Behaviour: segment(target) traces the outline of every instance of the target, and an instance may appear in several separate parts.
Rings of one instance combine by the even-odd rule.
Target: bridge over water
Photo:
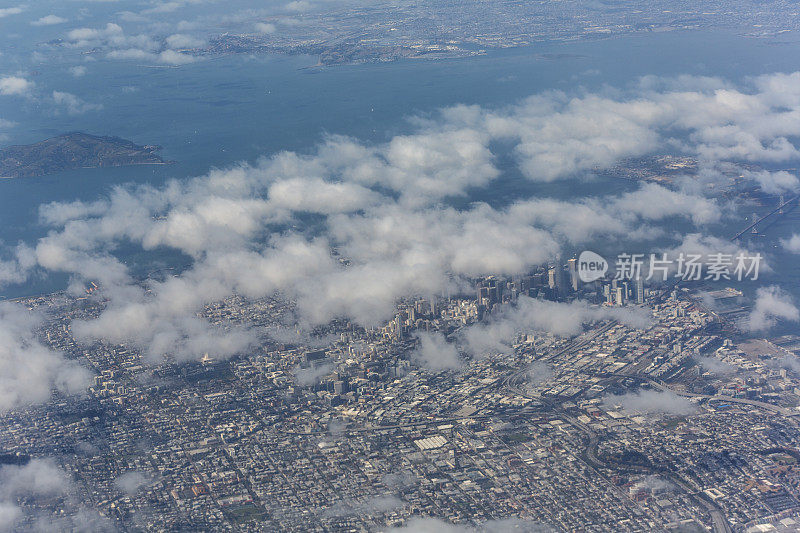
[[[754,221],[742,230],[729,239],[734,241],[742,237],[746,233],[752,230],[757,230],[757,226],[766,219],[776,214],[782,214],[785,208],[800,198],[800,195],[796,195],[788,200],[784,200],[782,195],[778,206],[768,213],[758,218],[754,217]]]

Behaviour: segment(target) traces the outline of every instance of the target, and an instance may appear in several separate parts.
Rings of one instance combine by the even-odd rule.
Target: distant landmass
[[[79,132],[74,132],[61,135],[30,145],[17,145],[0,149],[0,177],[12,178],[40,176],[66,170],[85,168],[110,167],[150,164],[165,164],[171,162],[163,160],[157,153],[162,147],[153,145],[138,145],[130,141],[116,137],[97,136]]]

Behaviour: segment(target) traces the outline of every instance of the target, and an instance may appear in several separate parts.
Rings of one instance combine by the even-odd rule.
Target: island
[[[24,145],[15,145],[0,149],[0,177],[11,178],[40,176],[66,170],[85,168],[110,167],[151,164],[166,164],[172,162],[163,160],[157,153],[162,147],[153,145],[138,145],[130,141],[116,137],[98,136],[80,132],[73,132],[54,137],[34,144]]]

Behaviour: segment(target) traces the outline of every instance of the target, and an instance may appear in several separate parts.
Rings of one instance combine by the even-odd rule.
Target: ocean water
[[[431,114],[444,107],[460,103],[504,107],[532,94],[550,90],[577,91],[629,86],[645,75],[672,76],[682,74],[716,76],[736,82],[765,73],[800,70],[800,36],[787,34],[771,39],[750,39],[730,33],[671,32],[639,35],[588,42],[546,43],[522,48],[494,51],[480,57],[434,61],[409,60],[400,62],[315,68],[316,58],[305,56],[224,56],[172,68],[92,57],[84,77],[74,78],[67,73],[70,64],[42,61],[30,75],[41,95],[57,90],[69,92],[103,108],[76,115],[60,114],[44,100],[0,98],[0,117],[18,123],[7,131],[3,144],[32,143],[70,130],[118,136],[143,144],[161,144],[163,157],[177,162],[172,165],[79,170],[28,179],[0,180],[0,242],[11,245],[21,241],[31,243],[48,231],[38,221],[38,205],[54,201],[89,200],[103,196],[111,187],[130,182],[157,184],[171,178],[186,178],[286,150],[308,152],[328,134],[346,134],[367,142],[380,142],[413,129],[408,117]],[[474,199],[500,206],[518,197],[543,196],[563,199],[629,190],[637,186],[630,181],[602,179],[586,182],[577,191],[573,181],[537,184],[526,181],[506,164],[507,175]],[[762,240],[778,257],[773,279],[800,298],[799,257],[779,251],[776,240],[798,231],[796,214],[777,221]],[[57,274],[0,290],[0,296],[13,297],[62,289],[67,280]],[[154,266],[177,265],[185,258],[145,256],[135,251],[120,250],[124,258],[144,273]],[[14,68],[0,55],[0,73]],[[734,228],[718,228],[721,233],[735,233]]]

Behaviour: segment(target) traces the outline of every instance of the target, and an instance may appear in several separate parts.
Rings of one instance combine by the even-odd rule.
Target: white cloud
[[[53,91],[52,96],[53,102],[58,106],[62,108],[70,115],[77,115],[92,111],[100,110],[104,107],[100,104],[96,104],[88,103],[76,96],[70,93],[58,91]]]
[[[283,152],[249,165],[212,171],[209,175],[156,187],[118,188],[99,202],[55,204],[42,208],[42,220],[54,229],[35,246],[36,263],[43,268],[101,282],[109,304],[99,318],[74,324],[80,338],[134,343],[154,360],[171,353],[180,359],[203,356],[202,338],[223,358],[248,348],[259,336],[248,329],[218,331],[219,339],[203,333],[209,324],[197,315],[204,304],[236,293],[257,299],[278,292],[296,302],[298,326],[304,328],[344,316],[364,326],[380,325],[393,316],[398,298],[463,289],[477,276],[521,274],[556,257],[564,244],[582,244],[592,240],[645,240],[666,234],[662,224],[678,217],[698,227],[721,221],[725,206],[702,195],[702,187],[680,189],[645,183],[626,192],[565,201],[542,198],[519,199],[504,208],[477,203],[455,209],[447,201],[492,186],[499,173],[492,148],[496,141],[509,139],[530,179],[560,179],[648,151],[681,129],[688,153],[698,153],[690,139],[706,125],[743,123],[764,139],[788,134],[793,125],[754,124],[755,116],[776,118],[789,106],[800,106],[800,94],[778,94],[773,86],[791,84],[783,78],[761,78],[746,93],[712,80],[683,79],[668,87],[652,83],[624,96],[541,94],[504,109],[485,110],[475,106],[454,106],[429,119],[412,121],[414,129],[382,143],[368,144],[340,136],[329,136],[314,150],[302,153]],[[530,317],[526,327],[567,335],[580,332],[585,322],[618,317],[630,323],[643,319],[623,310],[604,310],[579,302],[568,304],[528,303],[522,299],[515,312]],[[193,265],[176,278],[139,287],[112,252],[122,241],[150,250],[164,246],[192,256]],[[92,41],[116,47],[110,54],[159,61],[160,48],[130,47],[131,40],[118,25],[98,29],[84,28],[70,32],[71,42]],[[468,354],[505,349],[521,323],[510,314],[487,324],[482,347],[475,339],[459,340]],[[738,246],[692,232],[678,249],[700,248],[708,252],[735,253]],[[62,103],[79,111],[85,104],[62,95]],[[19,278],[16,265],[4,265],[7,279]],[[314,221],[316,237],[303,230],[309,214]],[[541,165],[545,174],[529,171]]]
[[[154,60],[155,55],[147,51],[135,48],[128,48],[126,49],[114,50],[108,53],[108,57],[113,59],[132,60]]]
[[[35,21],[31,22],[32,25],[37,26],[44,26],[55,25],[65,23],[69,20],[52,14],[51,15],[47,15],[40,18]]]
[[[163,50],[158,56],[158,61],[165,64],[174,65],[181,65],[191,63],[195,61],[194,57],[190,55],[173,50]]]
[[[433,370],[439,370],[456,369],[461,366],[461,360],[459,359],[458,350],[454,343],[449,343],[443,335],[434,333],[420,332],[416,334],[419,341],[419,347],[413,352],[412,357],[427,367]]]
[[[155,6],[142,11],[143,14],[157,14],[170,13],[175,11],[184,6],[183,2],[173,1],[168,1],[159,3]]]
[[[715,374],[726,375],[736,373],[737,369],[736,367],[711,355],[710,356],[696,357],[695,358],[696,363],[700,365],[705,370]]]
[[[259,33],[266,34],[270,34],[276,32],[276,25],[269,23],[256,23],[254,26],[255,31]]]
[[[304,12],[310,10],[312,6],[310,2],[306,0],[293,0],[285,5],[285,7],[288,11],[299,12]]]
[[[128,495],[133,495],[137,493],[139,489],[152,481],[151,477],[144,473],[139,471],[128,471],[117,477],[114,481],[114,486],[123,492]]]
[[[777,286],[762,287],[757,290],[755,303],[744,326],[748,331],[759,332],[768,330],[777,325],[780,320],[795,322],[800,321],[800,311],[794,304],[792,297]]]
[[[42,321],[41,317],[15,304],[4,302],[0,304],[0,413],[34,404],[46,402],[50,399],[53,389],[65,394],[77,394],[85,390],[89,383],[90,373],[77,362],[67,359],[63,353],[52,350],[40,343],[34,332]]]
[[[656,414],[687,415],[697,412],[697,405],[669,390],[658,390],[646,389],[635,392],[630,392],[620,395],[609,395],[603,398],[603,404],[605,408],[610,410],[621,409],[631,414]]]
[[[34,459],[22,466],[12,465],[7,465],[0,467],[0,497],[7,499],[15,498],[24,495],[49,496],[66,493],[70,487],[70,481],[51,459]]]
[[[77,65],[79,66],[74,66],[69,68],[69,71],[72,76],[77,78],[80,77],[84,76],[87,72],[87,68],[85,66]]]
[[[196,48],[204,45],[205,41],[189,35],[183,34],[174,34],[167,37],[165,41],[168,47],[174,49]]]
[[[789,252],[796,254],[800,254],[800,234],[794,234],[788,239],[780,239],[781,244],[784,249]]]
[[[618,210],[625,214],[635,214],[646,220],[658,220],[673,216],[682,216],[690,218],[697,225],[701,225],[719,221],[722,212],[713,200],[681,192],[672,191],[662,186],[654,184],[644,184],[638,190],[621,195],[614,203],[613,210]]]
[[[34,531],[82,531],[91,532],[109,531],[113,529],[110,523],[95,511],[82,506],[76,497],[75,487],[64,472],[50,459],[35,458],[23,466],[5,465],[0,468],[0,532],[10,532],[19,530],[21,519],[25,518],[26,524],[32,524]],[[38,510],[28,504],[33,500],[40,497],[49,498],[59,498],[61,502],[57,515]]]
[[[320,382],[320,379],[330,374],[335,369],[335,365],[331,362],[327,362],[317,366],[305,368],[298,367],[294,369],[293,373],[297,383],[302,386],[309,386],[314,385]]]
[[[94,44],[105,41],[117,43],[124,40],[124,31],[120,25],[113,23],[109,23],[103,28],[78,28],[71,30],[67,33],[67,39],[72,42],[75,46],[85,46]]]
[[[24,12],[25,8],[24,6],[15,6],[17,7],[0,8],[0,18],[6,17],[10,15],[20,14],[20,13]]]
[[[103,48],[109,50],[109,57],[116,58],[126,58],[133,54],[132,50],[136,50],[142,53],[157,53],[163,45],[158,41],[147,34],[127,35],[121,25],[114,23],[108,23],[102,28],[90,28],[86,27],[73,29],[66,33],[66,45],[76,48],[86,49]]]
[[[773,172],[765,170],[756,172],[748,171],[744,175],[758,183],[763,191],[769,194],[779,194],[787,192],[797,192],[800,187],[800,180],[794,175],[786,171],[777,171]]]
[[[648,310],[637,308],[601,307],[579,300],[568,303],[555,302],[520,296],[516,304],[504,306],[489,317],[485,323],[481,323],[462,329],[459,333],[459,339],[465,352],[474,356],[481,356],[492,353],[509,353],[514,339],[517,335],[544,331],[556,335],[569,336],[581,333],[587,324],[605,320],[617,320],[626,325],[640,329],[645,329],[651,325],[652,320]]]
[[[29,81],[24,78],[16,76],[9,76],[0,78],[0,95],[26,95],[33,88],[34,83]]]

